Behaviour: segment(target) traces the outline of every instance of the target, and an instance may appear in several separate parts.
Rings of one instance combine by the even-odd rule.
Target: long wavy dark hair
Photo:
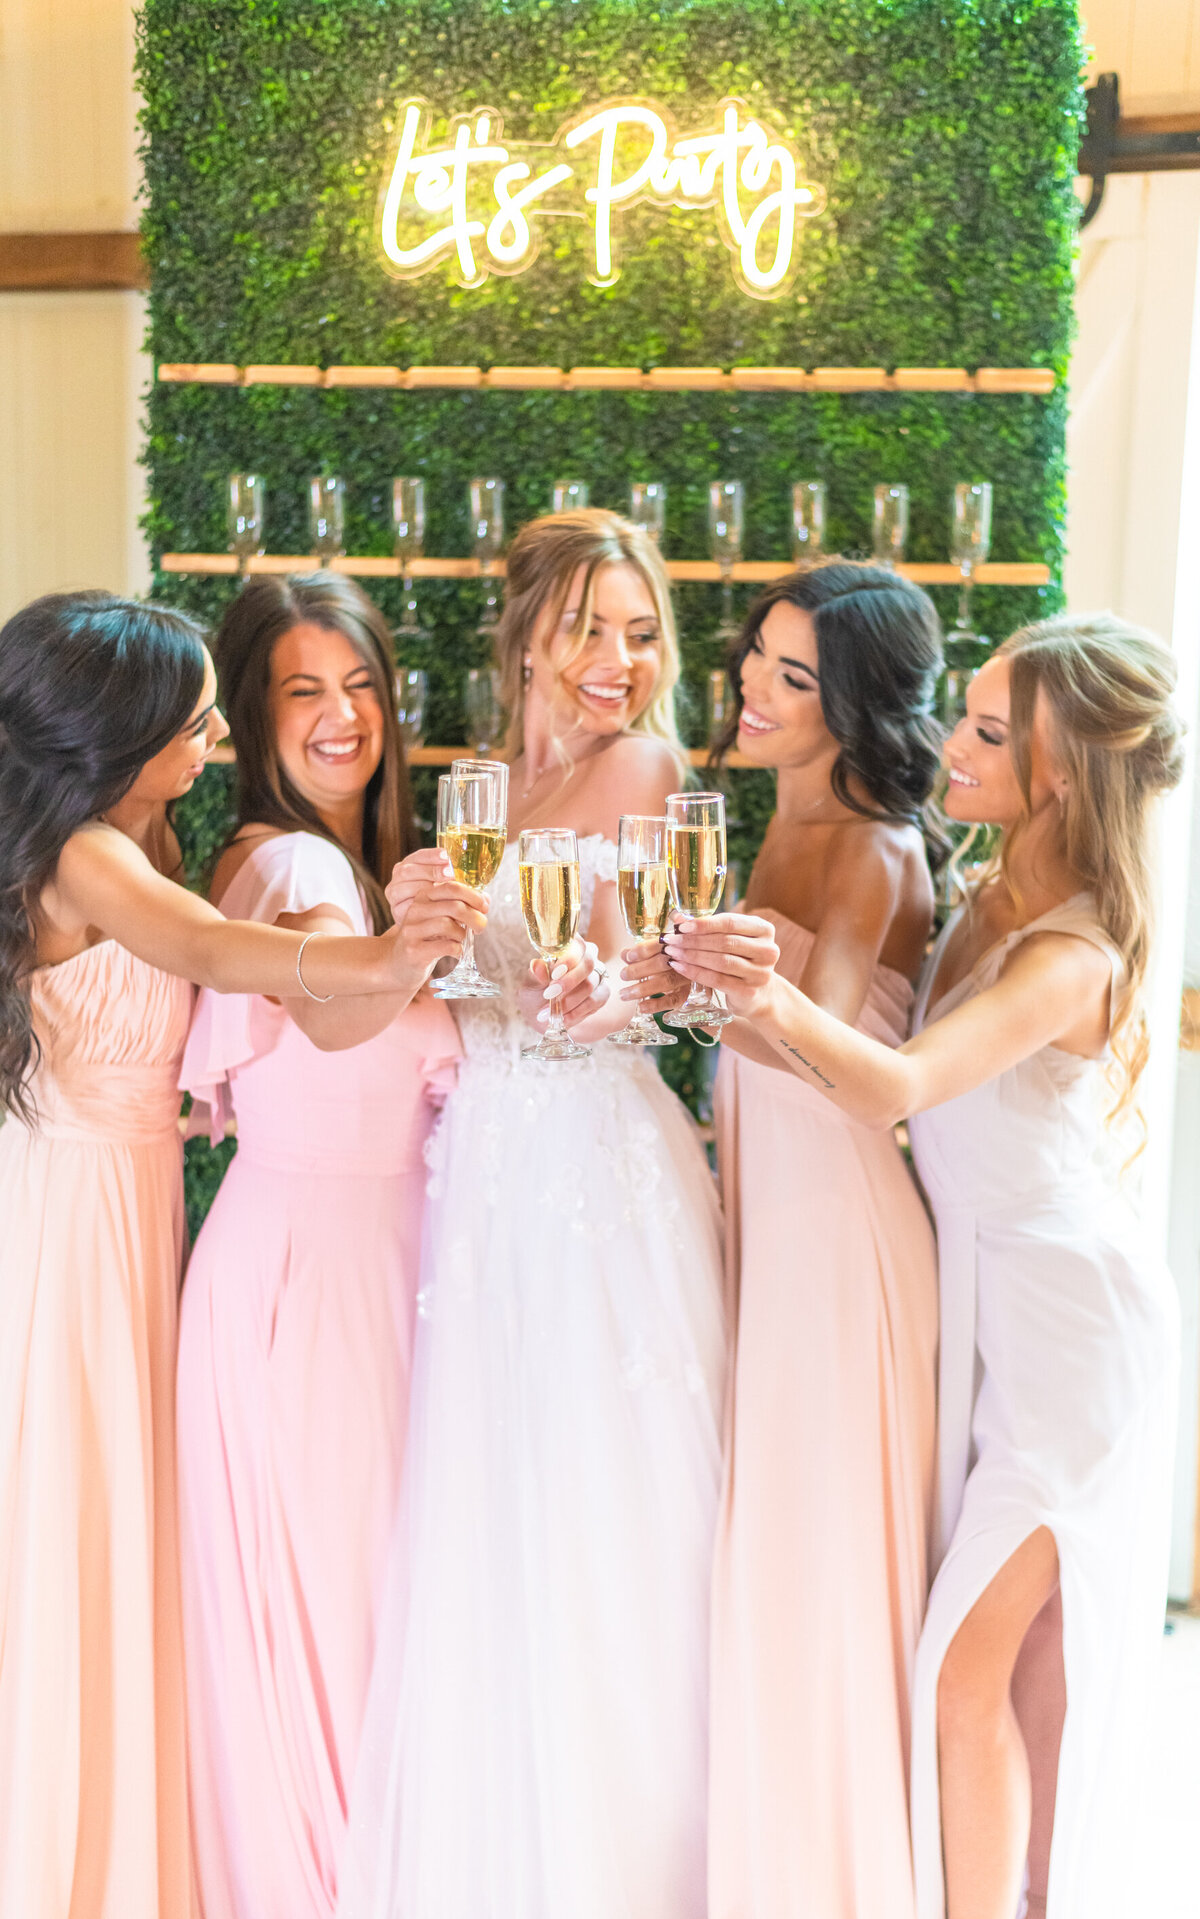
[[[0,630],[0,1106],[31,1125],[36,1115],[28,1083],[40,1052],[31,1017],[29,977],[37,965],[34,913],[65,845],[75,832],[117,803],[130,789],[142,768],[183,729],[202,695],[206,665],[200,630],[176,611],[96,591],[45,596],[16,613]]]
[[[418,846],[404,747],[397,716],[391,634],[379,609],[351,579],[329,572],[283,578],[253,578],[227,609],[213,645],[223,705],[237,757],[236,819],[231,838],[249,824],[266,824],[287,832],[307,832],[323,837],[346,854],[369,905],[376,934],[393,924],[384,889],[395,864]],[[367,669],[383,715],[383,754],[364,796],[363,855],[361,859],[342,843],[290,781],[279,757],[269,698],[272,653],[278,641],[291,627],[310,623],[347,638]]]
[[[939,620],[931,599],[919,587],[889,569],[832,558],[800,569],[772,584],[753,604],[727,661],[735,708],[713,751],[717,765],[735,742],[743,700],[740,671],[771,608],[782,601],[812,614],[817,637],[820,699],[826,726],[840,748],[831,773],[832,790],[843,804],[864,817],[908,821],[921,827],[934,872],[947,859],[951,845],[931,798],[941,761],[942,732],[931,711],[943,661]]]

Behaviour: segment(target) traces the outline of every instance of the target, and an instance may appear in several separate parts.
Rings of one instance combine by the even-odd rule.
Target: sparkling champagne
[[[452,826],[440,828],[438,835],[438,845],[450,858],[455,877],[462,883],[477,889],[485,888],[494,877],[499,867],[506,843],[506,829],[501,827]]]
[[[670,891],[676,907],[686,914],[697,917],[706,917],[716,913],[721,900],[726,870],[725,834],[721,826],[714,824],[684,825],[673,820],[668,823],[667,844],[667,860]]]
[[[561,956],[575,935],[581,901],[579,865],[577,861],[521,862],[519,870],[522,911],[530,939],[544,957],[553,960]]]
[[[623,918],[630,937],[640,941],[660,936],[665,925],[669,904],[667,869],[664,861],[633,867],[621,867],[618,872],[618,895]]]

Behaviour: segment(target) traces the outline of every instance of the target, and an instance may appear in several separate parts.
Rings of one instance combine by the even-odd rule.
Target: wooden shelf
[[[1057,384],[1054,372],[1047,368],[983,368],[923,367],[888,369],[880,367],[833,367],[809,369],[793,367],[659,367],[649,371],[626,367],[546,367],[396,366],[238,365],[231,363],[161,363],[156,371],[159,383],[235,386],[291,386],[323,389],[378,388],[408,391],[439,388],[509,390],[593,391],[597,390],[668,391],[960,392],[970,394],[1050,394]]]
[[[328,570],[364,579],[396,579],[406,575],[414,580],[435,578],[467,580],[504,577],[503,561],[484,569],[476,559],[415,559],[404,568],[396,558],[344,556],[334,560]],[[1036,587],[1050,583],[1050,568],[1042,563],[986,562],[975,568],[974,584]],[[158,563],[164,573],[183,575],[236,576],[239,564],[234,554],[165,553]],[[259,555],[247,562],[250,575],[282,575],[315,571],[319,565],[317,554],[281,555]],[[954,585],[960,583],[960,568],[950,562],[903,562],[896,571],[921,585]],[[793,562],[738,562],[731,571],[735,584],[764,584],[792,573]],[[678,582],[718,584],[722,575],[715,561],[666,561],[668,576]]]

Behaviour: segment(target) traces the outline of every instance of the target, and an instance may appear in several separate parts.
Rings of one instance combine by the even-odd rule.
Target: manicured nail
[[[565,961],[559,961],[553,969],[550,976],[552,980],[556,980],[562,977],[568,969]]]

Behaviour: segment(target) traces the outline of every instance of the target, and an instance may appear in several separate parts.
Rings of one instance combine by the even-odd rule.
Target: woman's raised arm
[[[303,984],[296,969],[305,934],[249,922],[226,920],[217,909],[160,875],[127,835],[99,823],[76,832],[61,851],[50,896],[58,925],[97,929],[152,965],[220,992],[260,993],[284,999],[331,995],[398,994],[411,999],[439,957],[456,954],[466,925],[477,931],[485,924],[486,902],[481,894],[453,880],[434,880],[406,914],[402,923],[378,938],[312,936],[303,956]]]
[[[684,922],[665,940],[671,966],[686,978],[720,989],[732,1011],[751,1022],[796,1074],[861,1123],[882,1129],[973,1089],[1076,1030],[1091,1008],[1106,1028],[1111,964],[1102,950],[1077,936],[1049,931],[1033,935],[1016,949],[997,982],[927,1028],[896,1050],[871,1039],[821,1009],[774,971],[778,953],[770,923],[747,914]]]

